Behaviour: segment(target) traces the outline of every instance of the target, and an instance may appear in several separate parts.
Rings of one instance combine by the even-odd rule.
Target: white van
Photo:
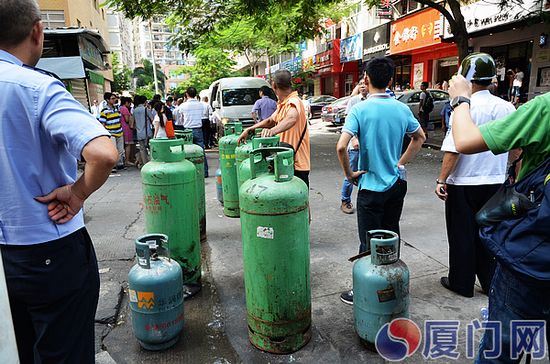
[[[245,127],[253,124],[251,112],[255,101],[259,99],[259,91],[262,86],[271,86],[264,79],[253,77],[232,77],[230,78],[223,78],[213,82],[209,89],[210,91],[210,104],[214,110],[213,117],[217,123],[225,124],[228,122],[241,121]],[[277,99],[272,91],[270,96],[275,100]]]

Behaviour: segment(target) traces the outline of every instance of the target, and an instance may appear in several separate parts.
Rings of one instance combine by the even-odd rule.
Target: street
[[[310,198],[312,218],[311,229],[311,273],[313,338],[304,348],[291,355],[272,355],[257,350],[248,342],[239,219],[224,217],[222,205],[216,200],[215,178],[206,179],[207,221],[208,242],[203,245],[203,289],[198,295],[186,301],[184,332],[176,346],[163,352],[149,352],[140,348],[132,333],[127,300],[127,274],[134,261],[134,239],[144,233],[144,218],[142,209],[140,175],[135,168],[111,176],[106,184],[86,203],[87,226],[94,242],[100,266],[101,286],[100,301],[96,318],[96,348],[98,362],[113,363],[174,363],[178,362],[201,363],[318,363],[372,363],[385,362],[379,356],[363,347],[354,331],[353,308],[340,302],[339,294],[352,286],[352,264],[346,260],[358,252],[356,215],[345,215],[340,210],[340,191],[342,175],[335,152],[335,145],[339,135],[336,129],[323,125],[319,119],[312,122],[311,129],[312,164]],[[401,222],[402,238],[401,258],[410,268],[410,317],[422,328],[425,320],[459,320],[461,324],[458,339],[459,362],[472,362],[465,357],[466,324],[480,315],[480,309],[487,305],[487,298],[477,286],[474,298],[468,299],[454,294],[440,286],[439,278],[447,273],[448,252],[445,229],[443,203],[433,194],[434,182],[439,171],[442,155],[438,150],[423,148],[415,160],[408,165],[408,190]],[[218,164],[218,153],[208,152],[210,175],[213,176]],[[424,362],[422,345],[407,362]]]

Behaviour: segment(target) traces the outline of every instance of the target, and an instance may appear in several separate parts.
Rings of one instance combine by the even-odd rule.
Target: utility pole
[[[152,59],[153,72],[154,76],[154,80],[155,94],[159,94],[158,83],[157,75],[156,62],[153,43],[152,25],[152,21],[149,17],[148,23],[149,27],[150,39],[150,43]]]

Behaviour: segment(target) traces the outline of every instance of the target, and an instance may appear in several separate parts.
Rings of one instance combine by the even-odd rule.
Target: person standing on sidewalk
[[[294,162],[295,176],[303,180],[309,188],[310,156],[310,148],[308,124],[303,103],[299,97],[297,91],[292,91],[292,78],[291,73],[286,69],[276,71],[273,75],[272,86],[279,101],[277,106],[277,110],[268,118],[244,130],[238,139],[237,143],[239,144],[246,141],[248,134],[257,128],[263,128],[261,135],[263,137],[268,137],[280,134],[280,141],[288,144],[293,148],[295,153]]]
[[[386,89],[391,82],[394,71],[394,65],[391,59],[384,57],[372,59],[367,65],[366,83],[369,90],[369,98],[353,107],[346,119],[336,148],[340,164],[346,177],[350,182],[358,185],[357,208],[358,229],[360,244],[359,253],[370,251],[369,241],[367,237],[368,231],[376,229],[387,229],[400,235],[399,222],[407,189],[407,182],[400,178],[398,166],[406,164],[417,154],[426,138],[418,122],[408,107],[387,93]],[[353,136],[358,138],[360,146],[358,172],[351,171],[347,150],[350,141]],[[353,304],[353,290],[342,292],[340,298],[344,303]],[[405,153],[401,155],[402,145],[405,133],[411,135],[411,142]]]
[[[340,208],[343,213],[350,214],[354,214],[354,209],[351,200],[353,185],[347,178],[344,178],[341,191],[341,206]],[[346,115],[350,114],[352,108],[358,103],[367,99],[368,91],[364,79],[359,81],[358,86],[358,94],[352,97],[348,102],[346,106]],[[348,145],[348,155],[350,163],[350,167],[353,172],[357,171],[359,155],[359,140],[353,135]]]
[[[70,94],[54,75],[34,68],[42,53],[44,36],[40,10],[35,0],[1,0],[0,6],[0,92],[4,100],[0,105],[0,185],[3,191],[0,195],[0,244],[20,363],[95,363],[94,322],[99,293],[99,276],[96,257],[91,240],[85,228],[81,209],[85,200],[106,181],[118,158],[118,153],[109,139],[109,133]],[[86,161],[84,172],[77,179],[77,160]]]
[[[531,195],[529,189],[534,188],[533,199],[536,206],[518,217],[504,218],[498,223],[480,230],[484,245],[497,259],[497,265],[491,285],[489,296],[489,311],[488,322],[499,322],[502,328],[500,337],[496,338],[493,330],[484,330],[476,363],[520,363],[522,354],[510,352],[518,340],[517,333],[513,336],[510,329],[513,321],[522,320],[537,320],[548,328],[550,320],[550,245],[548,241],[550,234],[550,225],[547,220],[550,213],[550,183],[543,183],[548,170],[539,168],[547,166],[550,155],[550,92],[539,96],[521,106],[513,113],[504,118],[477,127],[470,112],[471,84],[461,75],[455,75],[450,82],[449,94],[454,104],[452,132],[458,153],[473,154],[489,150],[495,154],[500,154],[518,148],[522,148],[522,164],[517,177],[515,188],[516,192]],[[489,351],[494,353],[494,342],[500,342],[498,358],[489,359],[483,354]],[[532,173],[542,180],[540,184],[526,186],[524,182],[531,181]],[[539,329],[533,332],[544,339],[545,333]],[[533,346],[538,346],[537,342],[533,341]],[[526,331],[535,329],[526,327]],[[521,184],[521,191],[516,190]]]
[[[253,106],[251,114],[255,124],[271,116],[276,110],[277,104],[274,100],[269,97],[271,91],[268,86],[262,86],[259,91],[260,99],[256,100]]]
[[[181,122],[184,128],[192,130],[193,136],[193,143],[199,145],[204,151],[205,147],[203,136],[202,124],[202,120],[204,112],[204,106],[197,98],[197,90],[193,87],[189,87],[186,91],[186,101],[179,108],[179,114],[181,117]],[[204,166],[205,178],[209,176],[207,159],[205,153],[204,158]]]
[[[120,169],[124,168],[125,154],[122,124],[120,120],[121,116],[119,110],[116,104],[117,96],[109,91],[104,94],[105,106],[101,111],[99,121],[109,132],[111,136],[111,140],[115,146],[119,153],[119,159],[116,168]]]
[[[420,94],[419,112],[418,112],[420,124],[427,138],[427,130],[430,119],[430,113],[433,109],[434,104],[433,103],[433,98],[429,91],[427,90],[429,83],[425,81],[421,83],[421,88],[422,92]]]
[[[476,274],[484,292],[488,293],[495,266],[495,260],[484,248],[479,236],[479,226],[474,217],[484,204],[494,195],[506,178],[506,169],[509,153],[495,155],[489,151],[471,155],[457,154],[452,132],[448,132],[440,149],[445,152],[440,174],[436,182],[435,194],[445,202],[445,216],[449,249],[449,276],[441,277],[440,282],[443,287],[465,297],[473,297]],[[488,89],[496,72],[495,62],[490,55],[483,53],[468,55],[462,62],[461,69],[463,75],[470,75],[472,86],[472,95],[470,101],[470,113],[476,126],[481,126],[491,121],[505,117],[516,110],[512,104],[491,94]]]

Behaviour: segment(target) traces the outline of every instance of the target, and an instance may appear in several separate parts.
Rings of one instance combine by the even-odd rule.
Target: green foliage
[[[151,89],[151,85],[149,86],[144,86],[136,88],[135,93],[135,95],[145,96],[147,99],[148,100],[152,100],[152,99],[154,95],[154,89]]]
[[[114,78],[112,86],[112,90],[115,92],[120,92],[131,89],[131,78],[132,72],[126,64],[121,64],[118,57],[118,53],[113,53],[112,58],[112,62],[113,76]]]
[[[142,61],[143,66],[136,67],[132,73],[132,77],[136,78],[136,87],[148,87],[152,90],[154,90],[154,80],[153,67],[152,62],[144,58]],[[160,65],[156,64],[156,69],[158,84],[158,88],[163,94],[165,90],[165,86],[166,76],[162,71]]]

